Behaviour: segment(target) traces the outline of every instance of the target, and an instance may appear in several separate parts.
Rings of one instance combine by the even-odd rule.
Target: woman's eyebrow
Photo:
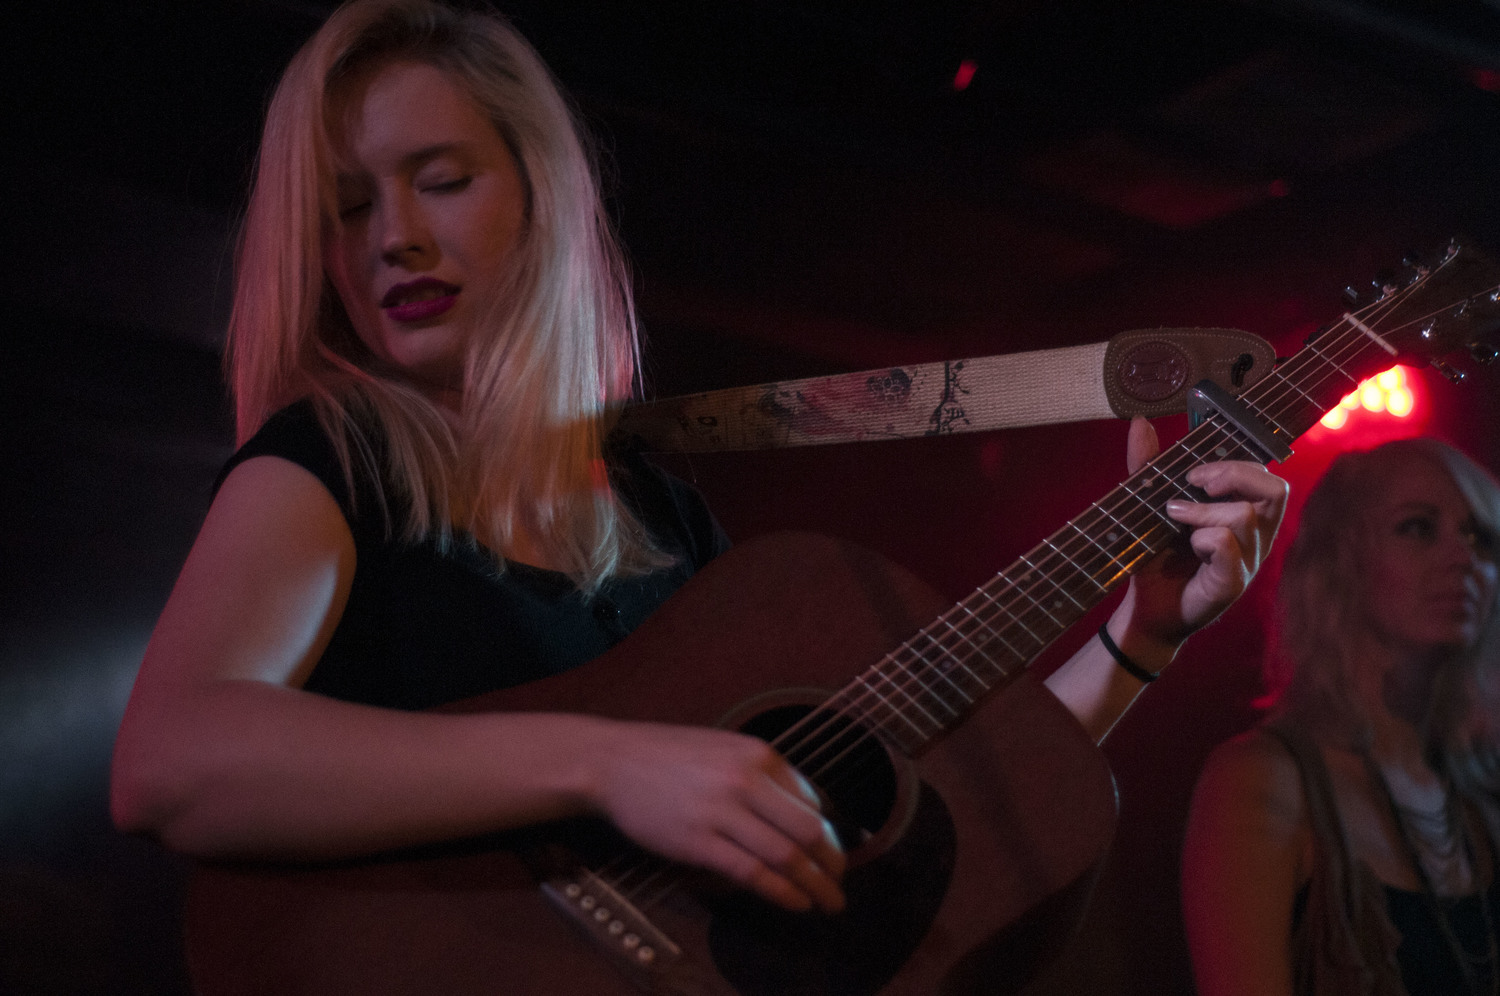
[[[401,156],[398,162],[400,168],[408,171],[417,169],[429,162],[449,155],[464,156],[471,150],[471,143],[460,141],[450,141],[431,144],[411,151]],[[357,184],[363,182],[369,174],[368,170],[361,168],[341,168],[334,173],[334,183],[341,185]]]
[[[1437,506],[1432,503],[1419,500],[1410,500],[1393,506],[1393,510],[1398,512],[1413,511],[1433,512],[1437,511]]]
[[[401,160],[402,165],[407,168],[417,168],[435,159],[450,155],[461,155],[469,151],[470,143],[459,141],[432,144],[415,150],[403,156]]]

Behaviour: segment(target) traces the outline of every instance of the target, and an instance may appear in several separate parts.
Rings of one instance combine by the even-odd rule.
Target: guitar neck
[[[1119,586],[1140,564],[1171,546],[1185,529],[1163,510],[1169,499],[1203,500],[1205,495],[1185,480],[1190,468],[1217,460],[1264,460],[1260,449],[1235,425],[1215,411],[1187,435],[854,680],[828,703],[829,708],[877,727],[912,757],[960,722],[980,701],[1020,673],[1060,636]],[[1279,442],[1287,443],[1304,433],[1365,378],[1395,362],[1395,349],[1371,327],[1376,315],[1346,315],[1338,324],[1310,339],[1305,347],[1237,399]]]

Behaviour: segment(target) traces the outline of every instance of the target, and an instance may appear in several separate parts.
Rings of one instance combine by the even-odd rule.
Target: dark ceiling
[[[602,137],[614,209],[638,270],[648,328],[668,345],[667,374],[678,331],[703,332],[831,366],[931,358],[947,351],[991,352],[1021,341],[1090,341],[1133,322],[1210,324],[1241,315],[1180,315],[1141,287],[1180,281],[1242,297],[1272,256],[1302,274],[1308,253],[1354,268],[1406,239],[1419,245],[1459,228],[1488,239],[1496,230],[1495,154],[1500,143],[1500,7],[1492,0],[1029,2],[834,3],[764,0],[576,5],[520,0],[505,7],[570,88]],[[128,323],[212,343],[222,316],[226,237],[247,176],[261,106],[279,68],[330,5],[312,0],[222,0],[213,3],[29,4],[18,27],[25,57],[6,64],[13,141],[2,157],[18,166],[20,237],[60,255],[47,291],[6,278],[0,290],[33,303],[52,294],[63,309],[110,309]],[[154,272],[201,273],[216,289],[189,302],[131,299]],[[955,89],[955,75],[966,60],[975,68],[967,89]],[[124,251],[113,251],[106,231],[130,233]],[[90,225],[87,200],[109,201]]]

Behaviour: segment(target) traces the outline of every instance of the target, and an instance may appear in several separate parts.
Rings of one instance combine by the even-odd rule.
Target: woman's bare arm
[[[334,500],[311,473],[279,458],[262,456],[236,467],[220,490],[151,639],[117,742],[110,805],[122,830],[153,833],[174,849],[199,856],[248,856],[301,859],[356,855],[591,812],[608,816],[639,842],[678,860],[705,865],[787,906],[837,908],[843,858],[809,788],[765,743],[733,733],[554,714],[442,715],[404,712],[345,703],[299,690],[342,613],[354,569],[354,542]]]
[[[1312,848],[1299,774],[1293,761],[1282,746],[1263,733],[1253,732],[1222,744],[1209,756],[1195,791],[1182,860],[1182,904],[1199,996],[1288,996],[1292,993],[1291,926],[1296,892],[1309,875]]]

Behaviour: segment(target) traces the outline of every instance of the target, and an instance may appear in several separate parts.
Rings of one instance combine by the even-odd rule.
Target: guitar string
[[[939,617],[938,622],[942,623],[951,634],[969,647],[969,651],[957,652],[944,644],[946,634],[941,638],[933,636],[931,631],[937,624],[931,624],[891,654],[871,671],[879,670],[883,664],[895,662],[903,650],[909,652],[930,671],[934,671],[945,681],[956,690],[965,701],[957,707],[937,696],[936,701],[956,718],[977,699],[952,680],[948,671],[935,667],[925,657],[923,651],[919,651],[913,646],[919,639],[923,639],[937,649],[944,658],[953,658],[977,683],[980,697],[991,689],[984,678],[967,665],[977,656],[999,672],[1001,678],[1010,677],[1010,672],[1003,666],[998,664],[984,649],[985,644],[975,642],[974,637],[980,635],[976,629],[967,634],[959,627],[953,625],[947,618],[959,607],[963,607],[970,617],[985,631],[1007,643],[983,618],[969,610],[965,604],[970,599],[966,599]],[[1326,389],[1326,381],[1339,374],[1357,386],[1358,381],[1343,368],[1358,357],[1359,352],[1370,348],[1376,344],[1363,331],[1350,322],[1349,344],[1337,345],[1336,325],[1308,343],[1309,347],[1299,351],[1287,364],[1287,370],[1307,365],[1302,360],[1312,364],[1321,363],[1331,369],[1322,375],[1324,383],[1312,386],[1312,390]],[[801,741],[783,745],[789,760],[793,759],[792,755],[802,748],[812,744],[819,750],[826,750],[829,743],[838,743],[849,729],[860,730],[858,722],[851,723],[842,730],[834,731],[831,738],[827,736],[830,725],[847,721],[851,715],[855,715],[852,706],[859,704],[859,699],[855,699],[824,720],[819,729],[810,732],[801,731],[803,736]],[[1415,283],[1398,295],[1378,302],[1365,310],[1364,314],[1356,316],[1366,328],[1379,320],[1375,312],[1391,310],[1421,285]],[[1209,422],[1204,424],[1224,435],[1223,439],[1203,439],[1199,445],[1213,445],[1217,455],[1222,459],[1226,456],[1224,449],[1226,443],[1235,444],[1236,449],[1245,450],[1249,449],[1228,428]],[[1049,559],[1054,557],[1065,562],[1074,573],[1083,574],[1087,570],[1074,559],[1077,549],[1071,556],[1068,550],[1057,546],[1050,537],[1031,552],[1035,553],[1045,547],[1051,547],[1052,553],[1048,555]],[[873,734],[865,732],[831,759],[822,759],[822,767],[811,775],[815,779],[825,776],[830,768],[837,764],[852,750],[857,748],[861,741],[868,739]],[[935,719],[908,687],[897,683],[893,677],[882,672],[882,679],[931,719]],[[1284,376],[1278,378],[1284,399],[1291,391],[1300,395],[1308,401],[1313,409],[1322,409],[1324,404],[1313,398]],[[1088,510],[1063,529],[1071,527],[1083,537],[1085,547],[1091,546],[1105,554],[1108,563],[1112,564],[1120,562],[1120,555],[1111,555],[1107,549],[1103,549],[1085,533],[1074,524],[1088,515]],[[1173,450],[1181,448],[1189,458],[1186,462],[1189,467],[1204,462],[1203,454],[1195,452],[1191,440],[1186,438],[1173,446]],[[1130,492],[1133,502],[1127,503],[1138,515],[1148,521],[1156,515],[1152,508],[1146,507],[1136,493]],[[1096,502],[1094,507],[1114,522],[1123,526],[1129,535],[1139,543],[1145,538],[1136,535],[1136,530]],[[1167,465],[1160,468],[1169,486],[1176,486],[1175,479],[1181,470],[1180,461],[1169,460]],[[1090,580],[1099,590],[1099,595],[1093,600],[1095,605],[1118,581],[1118,577],[1125,572],[1121,571],[1107,584],[1101,584],[1090,576]],[[909,663],[900,666],[908,672],[908,677],[922,687],[931,698],[935,691],[916,673],[911,671]],[[1022,577],[1038,572],[1049,579],[1056,570],[1033,565],[1023,556],[1022,561],[1029,569]],[[1263,413],[1274,425],[1286,416],[1284,410],[1280,418],[1268,414],[1271,405],[1276,399],[1268,398],[1258,403],[1263,408]],[[1093,606],[1080,603],[1062,585],[1053,580],[1053,586],[1064,593],[1078,608],[1085,612]],[[808,721],[805,720],[786,731],[772,742],[781,746],[787,737]],[[1327,347],[1338,356],[1338,360],[1331,360],[1318,349],[1319,345]],[[1407,322],[1406,327],[1426,320],[1445,309],[1439,309],[1430,315]],[[871,686],[867,694],[872,693],[882,702],[889,704],[884,695]],[[1023,591],[1023,595],[1037,607],[1046,610],[1030,594]],[[802,768],[816,757],[815,753],[796,763]],[[976,594],[984,594],[987,600],[995,601],[982,587]],[[1347,349],[1350,344],[1359,348],[1351,355],[1347,354]],[[826,710],[817,710],[808,717],[826,714]],[[1250,400],[1247,391],[1246,404],[1254,407],[1257,403]],[[1018,663],[1023,667],[1027,661],[1017,654]],[[1053,619],[1054,623],[1062,628],[1069,624]],[[866,675],[861,675],[857,680],[867,684]],[[1296,437],[1300,432],[1288,433],[1278,425],[1282,432]],[[1147,537],[1158,528],[1153,522],[1152,530],[1147,531]],[[944,724],[938,723],[936,732],[941,732]],[[1017,617],[1016,622],[1030,631]],[[1269,378],[1259,384],[1271,384]],[[1016,582],[1009,582],[1012,588],[1017,588]],[[1001,572],[997,577],[1008,581]],[[914,729],[922,732],[919,726],[912,724]],[[1042,642],[1035,634],[1030,634],[1037,641]],[[817,737],[823,737],[822,741],[814,742]],[[1298,403],[1299,408],[1309,407]],[[871,717],[867,708],[865,716]],[[1015,613],[1006,611],[1015,618]],[[1333,340],[1328,343],[1321,340]],[[835,696],[831,703],[840,696]],[[877,718],[876,725],[881,725]],[[1340,323],[1348,322],[1347,318]]]

